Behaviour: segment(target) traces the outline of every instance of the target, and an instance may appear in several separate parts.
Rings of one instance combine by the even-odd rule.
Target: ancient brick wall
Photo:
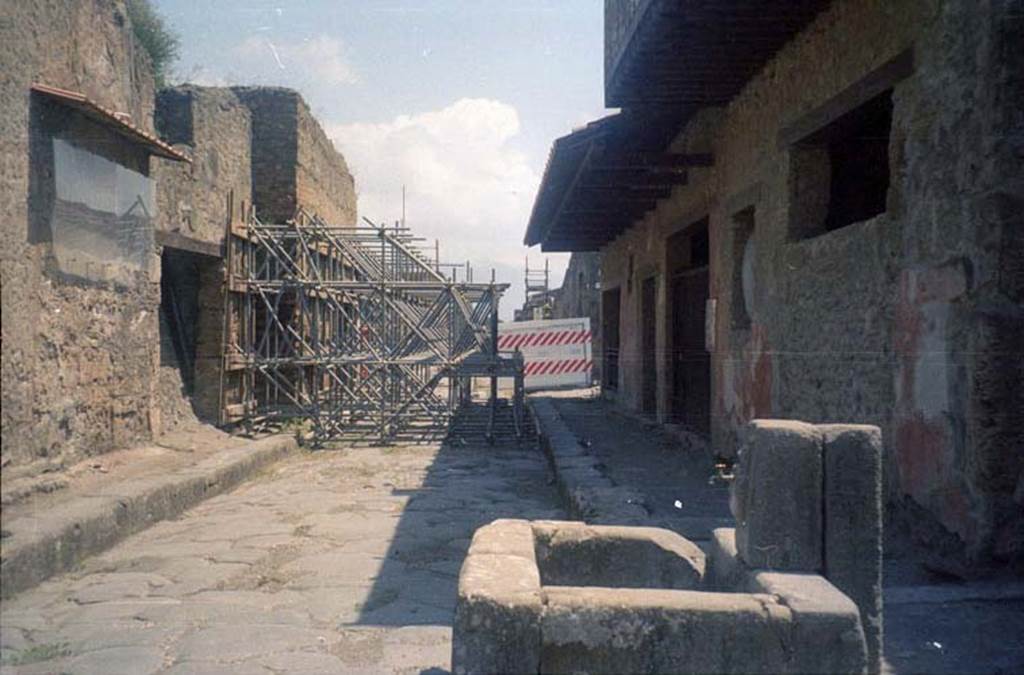
[[[156,115],[157,129],[162,138],[188,153],[192,160],[192,164],[154,163],[158,186],[159,227],[164,230],[179,233],[205,242],[220,243],[223,239],[230,201],[238,211],[242,201],[252,202],[251,119],[249,111],[230,89],[184,85],[160,91],[157,98]]]
[[[916,529],[933,550],[978,561],[1024,554],[1020,514],[1022,495],[1021,428],[1021,365],[1021,241],[1021,57],[1008,46],[1021,21],[1011,2],[961,3],[887,3],[876,0],[839,0],[779,52],[727,107],[699,115],[674,143],[674,151],[714,151],[715,167],[690,171],[690,182],[604,251],[603,286],[622,288],[620,401],[639,409],[642,389],[640,283],[652,274],[657,279],[658,410],[663,420],[669,410],[671,382],[667,237],[708,215],[711,251],[710,296],[717,301],[712,359],[712,439],[717,453],[732,454],[739,425],[754,417],[797,418],[815,422],[856,422],[880,425],[885,438],[887,491],[890,502],[913,514]],[[814,237],[801,234],[814,215],[798,197],[806,157],[782,133],[907,50],[913,50],[913,72],[893,85],[889,162],[891,173],[885,213]],[[742,271],[741,213],[752,206],[754,251],[747,273],[753,297],[749,323],[735,321]]]
[[[265,222],[282,222],[293,217],[297,207],[302,206],[317,213],[326,219],[342,225],[355,223],[355,199],[354,182],[343,157],[335,149],[299,94],[291,89],[259,87],[237,87],[233,89],[252,114],[252,178],[253,200],[259,217]]]
[[[119,0],[86,0],[73,3],[8,3],[0,21],[0,42],[13,58],[6,58],[0,94],[0,271],[2,275],[2,453],[5,477],[36,472],[114,447],[147,439],[151,432],[152,372],[157,359],[158,265],[149,264],[126,284],[86,282],[62,275],[54,268],[50,240],[30,235],[29,201],[32,134],[41,132],[33,125],[31,83],[40,82],[82,92],[108,108],[129,113],[134,124],[153,132],[153,80],[148,58],[134,42],[123,3]]]
[[[298,144],[296,172],[296,198],[298,203],[335,225],[354,225],[356,221],[356,199],[354,181],[343,156],[337,151],[303,100],[299,97],[297,109],[297,140]]]
[[[294,168],[297,160],[298,147],[296,119],[299,95],[292,90],[281,88],[253,87],[236,87],[232,89],[241,102],[250,110],[251,120],[252,175],[251,180],[253,199],[259,218],[265,222],[282,222],[293,217],[296,209],[296,177]]]

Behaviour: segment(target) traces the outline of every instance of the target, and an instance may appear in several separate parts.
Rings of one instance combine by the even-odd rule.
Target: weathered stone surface
[[[0,566],[0,588],[5,599],[49,577],[72,568],[88,556],[103,551],[122,539],[161,520],[173,517],[199,502],[233,487],[253,473],[297,449],[294,437],[278,436],[240,447],[230,448],[198,465],[175,474],[134,481],[101,496],[79,499],[66,507],[23,518],[5,518],[4,526],[9,532],[2,545],[3,560]]]
[[[535,560],[512,555],[482,553],[469,555],[463,565],[459,578],[458,598],[455,613],[452,648],[452,671],[458,675],[474,673],[537,672],[540,661],[540,620],[542,609],[539,574]]]
[[[489,524],[477,529],[473,536],[469,551],[469,556],[481,554],[510,555],[521,557],[531,561],[535,560],[534,531],[529,521],[514,519],[498,519]]]
[[[158,670],[177,673],[389,673],[450,672],[451,639],[459,570],[475,530],[498,517],[555,518],[563,515],[543,460],[533,447],[494,448],[474,445],[440,448],[436,445],[295,454],[232,491],[203,502],[172,520],[165,520],[79,565],[73,573],[61,575],[5,600],[0,608],[0,670],[30,673],[81,672],[85,664],[100,662],[90,654],[110,654],[109,672],[148,672],[148,652],[112,651],[125,647],[154,649],[163,656]],[[35,661],[25,666],[8,666],[11,660]]]
[[[337,152],[297,91],[278,87],[234,87],[233,91],[250,111],[252,117],[253,143],[253,200],[260,218],[267,222],[283,222],[293,217],[297,207],[304,206],[334,225],[351,225],[355,223],[356,201],[354,182],[343,157]]]
[[[241,202],[252,200],[251,117],[249,111],[232,91],[226,88],[183,85],[160,90],[156,103],[156,123],[158,131],[166,141],[186,148],[193,161],[187,165],[162,163],[156,167],[159,228],[178,233],[206,242],[220,244],[223,240],[226,222],[231,215],[229,211],[229,197],[233,196],[236,219],[241,218]]]
[[[705,554],[695,545],[673,532],[657,528],[586,525],[578,522],[541,521],[533,523],[536,545],[537,562],[544,585],[634,588],[695,589],[702,583],[705,565]]]
[[[800,422],[780,420],[754,420],[746,428],[733,488],[731,505],[736,521],[736,544],[741,559],[751,568],[799,571],[819,571],[822,566],[822,434],[814,426]]]
[[[740,558],[736,546],[736,532],[734,528],[720,528],[713,530],[707,557],[707,567],[705,577],[705,589],[722,592],[734,591],[746,587],[746,581],[749,570]]]
[[[674,416],[673,317],[682,302],[667,281],[687,255],[668,246],[670,237],[707,215],[710,223],[710,296],[717,299],[709,401],[712,447],[732,457],[744,425],[751,419],[773,416],[816,421],[849,421],[879,425],[885,440],[886,500],[939,560],[963,555],[949,571],[972,574],[983,560],[1001,565],[1024,557],[1018,506],[1010,500],[1024,454],[1005,450],[1022,445],[1021,299],[1024,295],[1024,188],[1020,180],[1024,55],[1015,45],[1021,41],[1019,1],[976,3],[931,1],[899,3],[852,0],[832,3],[773,55],[726,106],[697,110],[671,143],[680,152],[714,151],[715,167],[699,172],[601,250],[601,288],[621,289],[618,355],[622,373],[615,390],[602,393],[627,407],[640,410],[643,389],[656,379],[658,419]],[[884,64],[909,48],[914,52],[911,73],[891,85],[893,105],[884,214],[827,232],[820,229],[831,176],[811,157],[779,137],[795,122],[819,112],[852,113],[868,79]],[[626,364],[643,364],[642,293],[628,291],[642,276],[657,275],[657,354],[654,372]],[[633,17],[645,3],[617,0],[606,24],[606,55],[621,51],[628,43]],[[752,216],[751,231],[740,226],[744,210]],[[819,190],[804,195],[808,181]],[[734,320],[741,309],[749,321]]]
[[[867,644],[870,670],[880,669],[883,642],[882,571],[882,439],[879,427],[863,425],[818,425],[824,437],[824,576],[841,591],[851,598],[859,608]]]
[[[542,649],[540,673],[586,672],[597,673],[787,673],[791,612],[768,596],[737,593],[712,593],[675,590],[545,587],[546,605],[541,625]]]
[[[792,613],[794,627],[792,641],[792,672],[807,673],[861,673],[867,670],[867,649],[857,607],[852,600],[819,575],[786,573],[756,572],[749,577],[749,592],[767,593],[777,597]]]

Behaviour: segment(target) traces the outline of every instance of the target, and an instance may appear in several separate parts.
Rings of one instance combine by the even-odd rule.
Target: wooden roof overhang
[[[727,104],[745,84],[782,46],[807,25],[832,0],[642,0],[631,19],[631,30],[607,61],[605,79],[605,100],[608,107],[625,107],[641,105],[671,105],[692,109]]]
[[[688,155],[651,150],[668,145],[663,133],[667,127],[660,120],[625,112],[603,118],[556,140],[553,144],[531,214],[524,242],[529,247],[540,243],[543,251],[595,251],[616,238],[647,212],[655,208],[658,201],[669,196],[673,188],[686,183],[688,168],[709,166],[713,159],[708,155]]]
[[[34,82],[31,86],[31,91],[72,109],[101,124],[128,140],[139,145],[150,154],[171,160],[191,163],[190,158],[162,140],[130,122],[126,117],[93,101],[81,93]]]

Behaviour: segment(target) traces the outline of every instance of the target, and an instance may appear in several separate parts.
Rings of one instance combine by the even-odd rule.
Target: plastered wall
[[[619,401],[638,410],[642,391],[640,285],[646,276],[657,277],[658,415],[666,418],[671,385],[665,238],[707,214],[710,218],[711,296],[717,301],[712,358],[712,440],[716,453],[733,454],[739,425],[754,417],[798,418],[814,422],[876,423],[884,433],[887,495],[895,513],[911,517],[923,544],[953,560],[1007,560],[1024,552],[1021,436],[1023,360],[1022,260],[1024,91],[1020,53],[1011,46],[1022,25],[1012,2],[954,3],[839,0],[779,52],[725,109],[701,112],[674,142],[674,151],[714,152],[714,168],[691,170],[689,182],[603,251],[603,288],[622,287]],[[914,72],[895,84],[889,158],[892,173],[885,214],[806,240],[793,236],[807,216],[790,197],[801,174],[800,159],[779,133],[909,48],[914,52]],[[733,325],[736,212],[751,206],[755,208],[753,310],[749,326]],[[634,274],[629,293],[628,264],[632,255]]]

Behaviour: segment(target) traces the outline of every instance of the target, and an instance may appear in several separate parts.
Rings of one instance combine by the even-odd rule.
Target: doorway
[[[223,302],[221,290],[221,262],[219,258],[165,246],[161,254],[160,315],[161,365],[174,368],[180,376],[181,394],[189,399],[196,416],[205,421],[217,422],[219,415],[219,386],[221,359],[221,338],[223,318]]]
[[[709,293],[709,256],[708,219],[705,218],[669,239],[667,248],[669,268],[673,272],[669,288],[671,361],[670,421],[698,433],[706,435],[710,432],[710,407],[711,389],[710,358],[705,346],[706,303]]]
[[[621,295],[619,287],[602,293],[601,300],[603,359],[602,377],[603,377],[603,389],[614,391],[618,389],[618,371],[620,336],[619,332],[620,302]]]
[[[642,353],[641,357],[642,373],[642,396],[641,409],[644,414],[653,415],[657,413],[657,376],[656,331],[656,276],[646,278],[643,282],[641,292],[641,324],[642,338],[641,343]]]

